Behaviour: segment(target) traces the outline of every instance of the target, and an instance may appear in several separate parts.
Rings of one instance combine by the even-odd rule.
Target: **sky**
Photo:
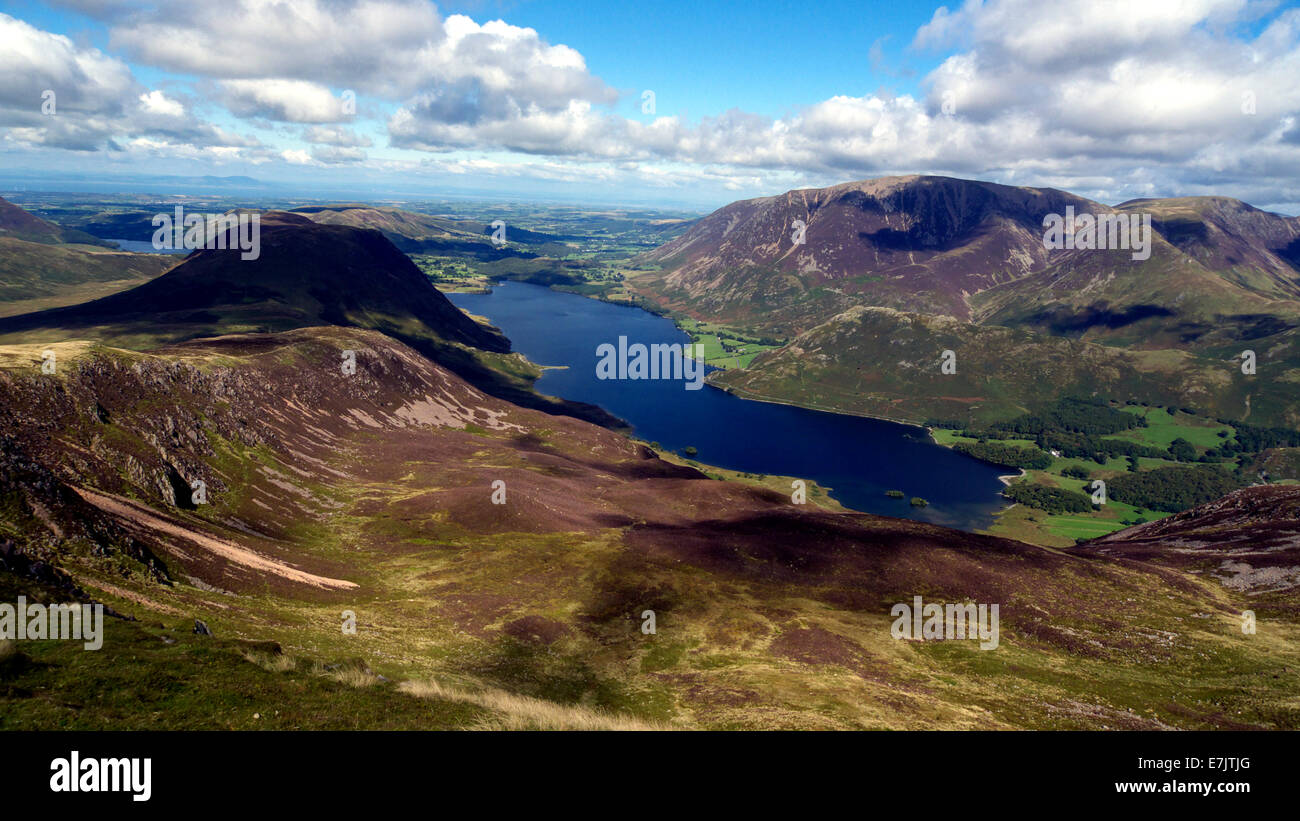
[[[297,193],[356,198],[481,195],[507,198],[712,209],[737,199],[894,174],[943,174],[1010,184],[1058,187],[1108,203],[1149,196],[1224,195],[1293,215],[1300,209],[1300,7],[1270,0],[1078,0],[1067,5],[1030,0],[970,0],[945,6],[919,2],[555,2],[527,0],[433,4],[424,0],[226,0],[220,4],[140,0],[4,0],[0,5],[0,186],[67,188],[87,179],[130,187],[161,177],[244,176]]]

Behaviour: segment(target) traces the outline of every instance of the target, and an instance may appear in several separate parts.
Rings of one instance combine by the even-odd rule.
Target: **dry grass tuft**
[[[314,673],[334,680],[342,684],[356,688],[373,686],[381,682],[380,677],[369,670],[350,666],[340,667],[331,670],[318,665]]]
[[[280,673],[296,670],[298,661],[293,657],[285,655],[268,653],[257,651],[244,651],[242,654],[245,659],[268,671]]]
[[[479,721],[474,729],[495,731],[502,730],[653,731],[668,730],[667,726],[630,717],[615,715],[586,707],[560,704],[530,697],[517,695],[493,688],[472,691],[446,686],[431,680],[403,681],[399,686],[400,691],[422,698],[434,698],[477,705],[491,711],[494,715]]]
[[[666,725],[576,705],[566,705],[541,699],[513,694],[496,688],[464,688],[446,685],[430,680],[407,680],[397,685],[400,691],[417,697],[472,704],[488,710],[492,715],[480,720],[472,729],[480,730],[656,731],[672,729]],[[309,674],[330,679],[353,688],[370,687],[385,681],[359,661],[327,665],[317,661],[304,662],[300,669]],[[280,673],[300,670],[299,660],[291,656],[246,649],[241,655],[248,661],[270,672]]]
[[[357,688],[374,686],[384,680],[361,663],[327,664],[313,660],[303,666],[302,671],[315,676],[331,679],[347,686]],[[300,670],[299,659],[288,655],[270,653],[254,650],[245,650],[241,654],[246,660],[270,672],[280,673]]]

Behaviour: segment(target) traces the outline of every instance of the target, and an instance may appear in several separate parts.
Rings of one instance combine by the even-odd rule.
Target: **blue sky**
[[[940,173],[1024,185],[1056,186],[1111,203],[1141,196],[1223,194],[1294,214],[1300,201],[1300,15],[1295,4],[1249,0],[1088,0],[1071,5],[1069,14],[1035,0],[984,0],[959,3],[630,3],[488,2],[429,4],[426,0],[237,0],[220,4],[112,0],[7,3],[0,20],[0,185],[73,185],[75,179],[141,180],[150,175],[245,175],[309,195],[366,197],[457,194],[711,208],[739,198],[889,174]],[[654,111],[642,110],[646,90],[654,92]],[[41,109],[47,91],[58,104],[53,112]]]
[[[580,49],[592,71],[616,87],[636,90],[656,89],[660,109],[668,113],[689,112],[697,116],[734,107],[774,117],[786,114],[809,102],[841,94],[864,94],[886,86],[898,93],[915,92],[920,76],[940,62],[936,54],[909,54],[907,48],[915,31],[932,17],[936,4],[907,2],[869,4],[861,2],[792,3],[757,0],[751,3],[714,4],[705,2],[609,3],[598,10],[575,12],[573,3],[551,2],[444,4],[444,10],[475,16],[478,9],[548,34],[548,38]],[[880,57],[873,61],[871,48],[879,42]]]

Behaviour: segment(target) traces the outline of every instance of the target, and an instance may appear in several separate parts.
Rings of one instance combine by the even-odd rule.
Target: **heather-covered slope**
[[[354,726],[332,712],[354,710],[380,726],[611,726],[632,720],[686,728],[1183,727],[1244,726],[1294,727],[1299,720],[1279,672],[1298,663],[1295,624],[1281,621],[1266,643],[1236,630],[1242,596],[1211,580],[1133,562],[1076,555],[894,519],[822,511],[753,485],[709,479],[613,432],[580,421],[519,408],[484,394],[412,349],[371,330],[329,327],[196,340],[144,353],[71,342],[56,345],[58,371],[40,374],[41,345],[0,348],[0,421],[5,432],[0,541],[8,540],[5,577],[34,585],[32,561],[42,563],[41,585],[63,577],[141,623],[114,627],[101,654],[67,653],[62,645],[30,644],[0,695],[0,720],[7,726],[134,726],[160,699],[155,682],[209,694],[205,699],[167,701],[168,720],[179,726],[250,726],[254,712],[271,726]],[[1000,646],[987,652],[968,641],[907,642],[892,637],[890,608],[919,594],[928,601],[1000,603]],[[370,694],[338,693],[333,709],[319,676],[331,676],[393,699],[392,715],[379,720]],[[199,617],[219,636],[209,650],[184,637]],[[103,702],[79,694],[106,687],[135,696]],[[337,366],[342,349],[361,351],[352,376]],[[303,686],[311,711],[298,706],[287,685]],[[52,686],[66,698],[54,704],[36,694]],[[346,610],[356,617],[356,635],[341,630]],[[647,609],[657,617],[653,634],[641,630]],[[411,697],[432,699],[424,719]],[[194,503],[194,483],[202,482],[207,499]],[[235,651],[261,666],[240,668]]]
[[[682,236],[643,256],[644,261],[660,263],[663,272],[637,277],[634,287],[660,304],[696,316],[785,336],[805,331],[851,306],[871,305],[965,317],[970,314],[966,296],[1045,268],[1050,257],[1042,242],[1042,217],[1073,207],[1080,211],[1110,209],[1075,195],[1050,189],[1021,188],[943,177],[913,176],[875,179],[733,203],[698,221]],[[806,225],[801,246],[792,241],[796,220]]]
[[[1280,607],[1293,616],[1300,613],[1300,486],[1253,486],[1181,513],[1103,537],[1076,549],[1079,554],[1130,558],[1174,567],[1215,579],[1228,589],[1240,591],[1271,607]]]

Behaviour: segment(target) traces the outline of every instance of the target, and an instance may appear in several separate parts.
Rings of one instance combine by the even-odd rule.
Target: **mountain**
[[[377,328],[397,333],[427,334],[439,341],[467,345],[488,351],[507,352],[510,344],[498,333],[474,322],[452,305],[406,257],[378,232],[316,223],[300,215],[269,211],[260,219],[260,256],[245,261],[239,248],[199,250],[166,274],[142,286],[89,303],[0,320],[0,337],[24,341],[65,338],[71,334],[100,339],[128,338],[143,342],[161,343],[239,331],[279,330],[329,324]]]
[[[0,197],[0,239],[8,238],[46,244],[73,243],[97,245],[107,245],[89,234],[81,231],[66,229],[54,223],[36,216]]]
[[[988,324],[1023,325],[1060,333],[1104,335],[1119,328],[1150,343],[1151,317],[1185,337],[1205,335],[1224,321],[1240,320],[1269,333],[1281,329],[1264,320],[1277,315],[1300,316],[1300,219],[1265,212],[1235,200],[1212,197],[1130,201],[1114,208],[1054,189],[1021,188],[943,177],[913,176],[881,178],[732,203],[700,220],[682,236],[641,257],[662,270],[636,279],[636,288],[664,307],[700,318],[783,335],[798,334],[850,307],[865,305],[956,317]],[[1130,251],[1046,250],[1043,217],[1076,213],[1151,216],[1153,235],[1150,259],[1134,261]],[[805,223],[802,245],[791,241],[796,220]]]
[[[264,332],[327,325],[375,329],[402,341],[451,369],[484,391],[519,404],[617,426],[622,422],[595,406],[539,395],[531,387],[542,371],[510,350],[510,343],[495,328],[476,322],[453,305],[412,262],[377,230],[322,224],[293,213],[268,211],[260,216],[260,255],[246,261],[232,239],[228,249],[197,249],[166,274],[136,288],[79,305],[0,318],[0,345],[87,339],[142,351],[185,340],[246,332]]]
[[[1121,204],[1117,209],[1131,213],[1151,212],[1156,231],[1183,253],[1210,269],[1229,273],[1243,285],[1260,292],[1286,298],[1300,298],[1300,284],[1297,280],[1297,271],[1300,267],[1300,217],[1289,217],[1261,210],[1235,199],[1220,197],[1184,197],[1164,199],[1138,199]]]
[[[1275,643],[1245,642],[1237,625],[1250,597],[1213,579],[1123,557],[1055,550],[908,521],[821,509],[735,473],[722,482],[604,428],[488,397],[447,369],[387,335],[356,327],[317,327],[191,340],[142,352],[77,341],[53,343],[59,365],[53,375],[39,372],[45,343],[0,347],[0,597],[100,601],[134,621],[108,617],[103,649],[92,654],[64,641],[0,647],[0,720],[14,728],[188,727],[823,728],[1201,728],[1227,725],[1294,729],[1294,616],[1274,616]],[[977,642],[896,639],[892,609],[917,597],[932,603],[999,603],[999,649],[981,652]],[[359,351],[355,374],[334,367],[340,349]],[[195,619],[215,635],[195,635]]]
[[[849,308],[863,304],[969,318],[967,296],[1046,268],[1051,254],[1043,247],[1043,216],[1074,207],[1078,212],[1110,209],[1064,191],[1015,187],[935,176],[906,176],[847,183],[822,189],[796,189],[783,195],[735,202],[698,221],[680,237],[643,256],[642,261],[660,264],[661,272],[636,278],[637,290],[667,308],[768,333],[793,336]],[[797,221],[806,225],[802,245],[792,241]]]
[[[169,269],[177,260],[160,255],[127,253],[110,250],[108,244],[80,231],[70,230],[36,216],[5,200],[0,198],[0,317],[86,301],[142,284]]]
[[[429,253],[470,256],[485,260],[492,260],[510,257],[532,258],[545,251],[544,246],[555,244],[561,254],[567,252],[560,237],[506,225],[506,246],[498,246],[491,241],[494,229],[491,225],[469,220],[447,218],[392,208],[362,205],[300,207],[292,210],[322,224],[341,225],[379,230],[402,251],[409,253]]]
[[[1184,347],[1213,350],[1271,336],[1300,326],[1300,219],[1262,211],[1233,199],[1204,197],[1161,200],[1134,200],[1117,207],[1117,214],[1150,215],[1154,236],[1150,259],[1134,261],[1126,250],[1064,251],[1044,270],[973,296],[974,318],[983,323],[1032,327],[1052,333],[1145,348]]]
[[[785,338],[788,346],[759,355],[747,369],[713,373],[713,383],[751,397],[914,421],[937,417],[985,422],[1003,419],[1066,394],[1181,405],[1267,425],[1300,425],[1300,256],[1300,219],[1266,212],[1237,201],[1218,197],[1136,200],[1112,207],[1056,190],[1019,188],[941,177],[910,176],[863,181],[734,203],[700,220],[683,235],[641,258],[660,269],[629,280],[628,287],[661,309],[746,333]],[[1149,254],[1136,249],[1046,249],[1044,219],[1067,211],[1151,222]],[[960,364],[955,375],[938,372],[944,350],[954,351]],[[1259,362],[1256,374],[1241,373],[1246,350]],[[802,245],[790,239],[797,220],[806,226]]]

